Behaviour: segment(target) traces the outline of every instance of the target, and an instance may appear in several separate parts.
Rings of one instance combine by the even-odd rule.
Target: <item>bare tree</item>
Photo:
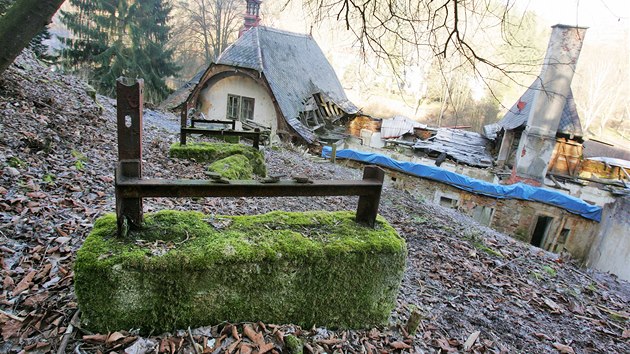
[[[176,3],[175,28],[175,34],[173,40],[177,42],[178,54],[186,60],[192,59],[198,61],[203,61],[203,65],[207,65],[218,57],[223,50],[237,37],[238,31],[242,23],[243,6],[242,1],[236,0],[190,0],[184,1],[180,0]]]
[[[30,42],[33,37],[44,29],[64,1],[65,0],[18,0],[10,7],[5,15],[0,18],[0,74],[4,71]]]
[[[627,57],[628,41],[617,41],[613,44],[597,44],[596,49],[586,53],[581,56],[574,86],[575,102],[580,113],[584,130],[596,133],[594,129],[596,122],[601,134],[605,126],[612,120],[620,120],[625,113],[626,108],[630,103],[627,93],[630,89],[630,83],[626,80],[619,80],[630,76],[630,61]],[[602,53],[606,53],[606,60],[602,60]]]

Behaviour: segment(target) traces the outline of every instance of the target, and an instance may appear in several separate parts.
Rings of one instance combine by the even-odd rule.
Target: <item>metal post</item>
[[[332,143],[331,145],[332,149],[331,154],[331,162],[334,164],[336,161],[336,157],[337,147],[336,143]]]
[[[258,134],[256,134],[253,139],[253,146],[255,149],[259,149],[260,137],[260,129],[255,127],[254,132]]]
[[[119,163],[117,169],[120,170],[116,173],[117,179],[140,179],[142,175],[142,138],[143,124],[142,120],[143,102],[143,88],[144,84],[142,79],[135,80],[122,77],[117,80],[117,122],[118,156]],[[116,194],[116,206],[119,236],[127,232],[125,225],[130,228],[139,228],[142,222],[142,198],[121,198],[117,189]]]
[[[187,128],[188,113],[189,107],[188,102],[185,102],[184,105],[180,118],[180,145],[186,145],[186,133],[185,128]]]
[[[358,223],[365,224],[374,228],[377,215],[384,178],[385,174],[383,170],[376,166],[366,166],[364,169],[363,180],[375,180],[381,183],[381,187],[372,195],[363,195],[359,197],[356,215],[356,222]]]

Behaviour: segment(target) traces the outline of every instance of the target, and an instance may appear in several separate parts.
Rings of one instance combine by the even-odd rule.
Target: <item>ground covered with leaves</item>
[[[115,109],[112,100],[99,96],[97,101],[91,98],[92,90],[78,79],[57,74],[25,54],[0,77],[0,280],[3,284],[0,299],[1,352],[148,353],[198,353],[349,352],[373,353],[408,352],[630,352],[630,285],[609,275],[581,268],[571,261],[519,242],[481,226],[454,211],[423,202],[420,195],[385,187],[379,211],[407,241],[409,251],[407,268],[394,312],[387,327],[353,330],[334,330],[321,327],[303,328],[289,324],[251,323],[222,323],[200,328],[184,328],[140,338],[133,328],[121,328],[110,333],[92,333],[82,327],[73,289],[73,259],[97,216],[114,211],[113,172],[116,159]],[[148,199],[145,204],[146,212],[164,209],[195,210],[209,214],[228,215],[258,214],[276,210],[355,210],[357,197],[319,197],[315,198],[240,198]],[[148,110],[145,114],[144,156],[146,177],[169,178],[206,178],[203,164],[168,157],[169,146],[177,140],[177,117]],[[302,174],[314,179],[360,179],[361,172],[306,155],[300,148],[263,148],[269,174],[291,176]],[[419,319],[417,331],[409,323],[410,316]]]

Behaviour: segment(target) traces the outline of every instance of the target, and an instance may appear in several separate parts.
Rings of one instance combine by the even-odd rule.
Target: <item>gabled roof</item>
[[[515,103],[501,120],[495,124],[497,124],[506,130],[512,130],[526,125],[534,97],[536,92],[542,90],[540,80],[536,79],[519,100]],[[573,96],[572,90],[570,89],[563,111],[557,132],[569,135],[573,135],[579,137],[583,137],[583,132]]]
[[[217,64],[227,65],[257,70],[264,75],[287,122],[291,126],[309,143],[316,140],[315,136],[299,119],[299,112],[304,109],[304,101],[316,93],[322,93],[348,114],[358,113],[358,108],[348,99],[332,67],[315,41],[310,35],[298,34],[260,26],[252,28],[246,32],[234,43],[225,50],[217,60]]]

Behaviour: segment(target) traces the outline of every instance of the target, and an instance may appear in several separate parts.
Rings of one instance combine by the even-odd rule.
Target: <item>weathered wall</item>
[[[623,198],[618,198],[616,202],[608,205],[604,207],[601,227],[596,237],[587,262],[587,266],[595,268],[599,270],[613,273],[626,280],[630,281],[630,195]]]
[[[226,119],[227,115],[227,110],[228,94],[231,94],[253,98],[255,99],[254,110],[254,121],[258,123],[271,128],[272,135],[276,134],[278,125],[276,113],[272,98],[263,87],[259,85],[252,79],[245,76],[229,76],[213,82],[209,82],[209,86],[201,91],[199,101],[200,111],[204,113],[208,119]],[[237,125],[237,130],[241,127]]]
[[[568,252],[572,257],[581,261],[586,261],[600,224],[568,212],[561,208],[537,202],[514,199],[497,199],[468,192],[443,183],[416,177],[400,172],[386,169],[387,177],[386,182],[394,187],[407,190],[430,202],[455,209],[474,218],[482,224],[509,235],[524,242],[530,243],[539,216],[552,217],[545,235],[541,243],[541,247],[552,252]],[[360,163],[343,161],[348,164],[360,165]]]

